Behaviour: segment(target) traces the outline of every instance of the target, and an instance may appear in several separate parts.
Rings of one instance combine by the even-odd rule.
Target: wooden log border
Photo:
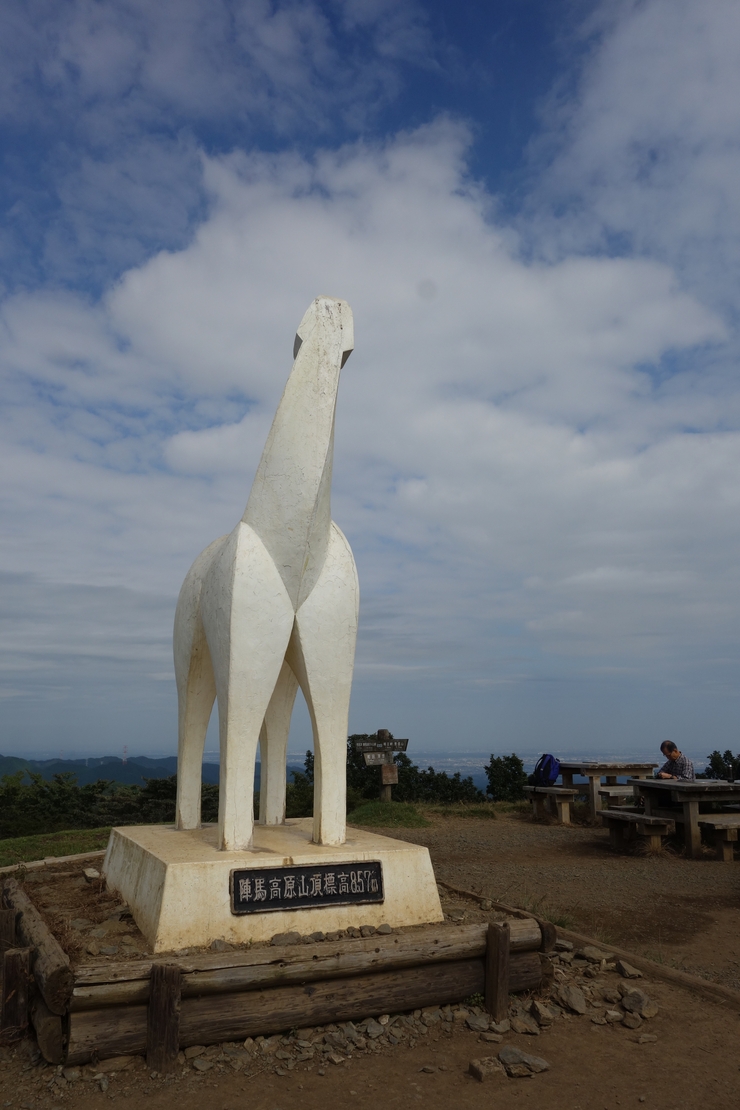
[[[5,879],[2,891],[2,903],[4,907],[20,914],[17,926],[17,932],[23,945],[33,950],[33,975],[45,1003],[51,1012],[61,1016],[66,1013],[74,985],[74,978],[69,959],[50,931],[37,910],[15,879]]]
[[[424,928],[333,943],[261,948],[169,958],[89,965],[72,972],[69,961],[24,891],[12,877],[3,883],[4,933],[8,943],[13,922],[21,939],[29,948],[38,991],[30,1016],[44,1056],[52,1063],[81,1063],[97,1056],[146,1052],[151,1068],[161,1072],[171,1070],[179,1048],[341,1020],[355,1020],[387,1011],[400,1011],[460,1001],[473,994],[483,994],[490,1010],[499,1017],[507,1011],[509,991],[537,990],[543,979],[541,950],[554,942],[553,929],[521,914],[498,926],[483,924]]]

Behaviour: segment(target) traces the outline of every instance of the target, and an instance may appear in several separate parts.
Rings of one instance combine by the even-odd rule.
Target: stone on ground
[[[627,962],[621,959],[617,960],[616,967],[619,973],[625,978],[638,978],[642,977],[642,972]]]
[[[548,1070],[550,1066],[548,1062],[542,1058],[531,1055],[511,1045],[507,1045],[499,1051],[498,1058],[505,1068],[507,1073],[511,1077],[525,1077]]]
[[[583,992],[580,988],[573,984],[568,983],[561,985],[558,991],[558,998],[566,1008],[575,1013],[584,1015],[587,1011],[587,1003]]]
[[[494,1076],[504,1074],[504,1069],[502,1065],[496,1057],[486,1057],[470,1061],[469,1066],[469,1073],[481,1083]]]

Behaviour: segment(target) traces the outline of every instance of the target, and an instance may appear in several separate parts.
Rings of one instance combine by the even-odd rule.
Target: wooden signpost
[[[392,786],[398,784],[398,768],[394,761],[394,752],[405,752],[408,744],[408,739],[393,739],[388,729],[378,729],[376,739],[356,741],[356,750],[362,753],[366,766],[379,766],[381,771],[381,786],[380,797],[381,801],[388,802],[392,800],[391,796]]]

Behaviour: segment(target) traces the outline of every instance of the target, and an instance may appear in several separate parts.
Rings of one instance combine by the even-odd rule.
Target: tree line
[[[169,823],[175,818],[176,776],[147,779],[143,787],[102,779],[80,787],[73,773],[63,772],[46,781],[36,772],[20,771],[0,778],[0,839],[75,829],[137,824]],[[488,784],[485,794],[474,784],[472,777],[438,771],[432,767],[420,768],[403,752],[393,755],[398,769],[398,785],[392,789],[396,801],[447,805],[480,803],[486,800],[515,800],[523,796],[522,788],[526,780],[521,760],[516,756],[493,757],[485,768]],[[379,797],[380,777],[378,767],[367,767],[355,741],[375,739],[376,734],[353,734],[347,741],[347,808],[349,813],[366,801]],[[303,772],[293,771],[293,781],[287,784],[286,813],[288,817],[311,816],[313,811],[314,760],[312,752],[307,751]],[[213,822],[218,818],[218,785],[202,784],[202,821]],[[259,812],[259,796],[255,795],[255,812]]]

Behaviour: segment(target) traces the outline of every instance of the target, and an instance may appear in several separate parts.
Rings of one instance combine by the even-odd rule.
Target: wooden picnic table
[[[721,780],[706,780],[686,781],[651,778],[632,778],[630,782],[644,799],[645,814],[657,816],[669,816],[683,824],[687,854],[692,858],[700,858],[701,852],[700,805],[715,802],[740,802],[740,782],[728,782]],[[675,809],[681,805],[683,812],[680,816]]]
[[[607,785],[616,785],[618,777],[629,777],[642,780],[651,776],[658,763],[626,761],[616,762],[582,761],[584,762],[560,762],[563,787],[573,787],[573,775],[579,775],[588,779],[588,794],[591,817],[595,820],[602,807],[602,801],[598,792],[603,777]]]

